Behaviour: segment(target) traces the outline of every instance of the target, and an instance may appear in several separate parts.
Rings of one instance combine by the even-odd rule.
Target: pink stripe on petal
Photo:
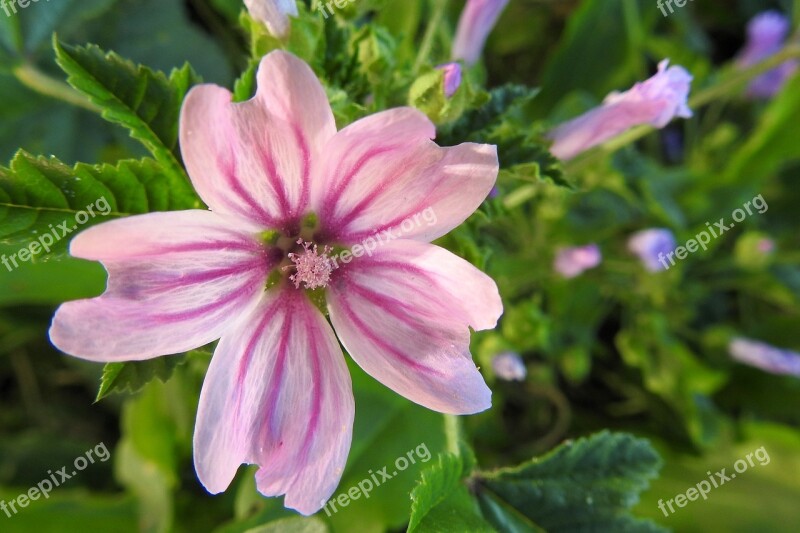
[[[496,180],[499,166],[495,146],[468,143],[448,148],[440,148],[429,139],[435,137],[435,129],[424,114],[412,108],[398,108],[369,116],[354,123],[335,135],[326,147],[322,164],[315,169],[320,176],[314,180],[312,207],[321,214],[322,234],[331,239],[346,244],[356,244],[377,230],[401,230],[403,238],[427,241],[440,237],[463,222],[486,198]]]
[[[222,338],[212,360],[201,395],[195,434],[195,465],[199,478],[210,492],[217,493],[227,489],[241,463],[257,464],[261,467],[255,476],[259,491],[268,496],[286,495],[285,505],[307,515],[316,512],[333,493],[343,472],[351,440],[354,406],[349,373],[333,332],[321,314],[300,291],[285,286],[268,292],[248,319],[241,321]]]
[[[62,351],[79,357],[97,361],[136,360],[181,352],[204,345],[220,337],[232,321],[252,307],[263,290],[267,274],[274,264],[251,235],[236,232],[227,225],[227,221],[208,211],[184,211],[168,213],[153,213],[108,222],[86,230],[73,239],[70,250],[74,256],[101,261],[109,273],[107,290],[100,297],[64,303],[57,311],[50,330],[51,341]]]
[[[192,89],[186,97],[181,113],[180,132],[181,151],[190,176],[199,194],[212,210],[234,217],[250,227],[285,229],[295,223],[307,210],[310,197],[311,163],[336,131],[333,116],[322,86],[308,65],[287,52],[275,51],[262,58],[257,75],[258,90],[254,98],[245,102],[232,103],[230,91],[213,85],[201,85]]]
[[[490,392],[472,360],[469,350],[470,327],[477,330],[494,327],[502,311],[502,305],[494,282],[470,264],[447,251],[429,244],[406,240],[398,240],[378,247],[371,257],[356,258],[329,284],[328,305],[332,323],[342,343],[356,362],[368,373],[396,392],[428,408],[447,413],[470,414],[484,410],[490,406]]]

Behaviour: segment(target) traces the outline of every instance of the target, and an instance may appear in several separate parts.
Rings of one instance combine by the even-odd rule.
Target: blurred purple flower
[[[667,264],[664,258],[668,253],[674,251],[677,245],[674,235],[670,230],[661,228],[651,228],[634,233],[628,240],[628,249],[633,253],[638,256],[647,270],[651,272],[656,272],[667,269]]]
[[[522,360],[519,355],[513,352],[504,352],[495,356],[492,360],[492,368],[495,375],[500,379],[508,381],[523,381],[527,374],[527,370]]]
[[[761,238],[758,242],[757,247],[758,251],[765,255],[770,254],[774,251],[776,246],[774,240],[767,238]]]
[[[452,56],[454,60],[463,60],[468,66],[477,62],[482,52],[486,40],[507,4],[509,0],[468,0],[460,18],[454,42]]]
[[[271,34],[282,39],[288,36],[289,30],[289,22],[288,15],[298,16],[298,10],[295,0],[243,0],[251,16],[258,21],[265,25]]]
[[[737,67],[744,69],[762,61],[773,55],[781,49],[790,29],[790,20],[778,11],[766,11],[757,15],[748,23],[746,44],[740,52],[737,59]],[[798,63],[795,59],[784,63],[776,68],[765,73],[751,81],[746,92],[747,96],[758,99],[770,98],[779,92],[785,83],[797,71]]]
[[[435,68],[444,72],[444,90],[446,98],[451,98],[459,88],[462,80],[462,69],[460,64],[456,62],[446,63]]]
[[[557,252],[554,264],[554,268],[559,274],[565,278],[573,278],[581,274],[586,270],[593,268],[600,264],[602,257],[599,247],[595,244],[589,244],[584,246],[568,247],[560,248]]]
[[[729,352],[732,358],[740,362],[774,374],[790,375],[800,377],[800,355],[796,352],[777,348],[762,342],[750,339],[738,337],[733,339],[729,344]]]
[[[563,160],[568,160],[588,149],[604,142],[635,126],[646,124],[659,128],[665,127],[674,117],[690,118],[693,114],[686,104],[692,77],[685,69],[679,66],[668,67],[669,61],[665,59],[658,64],[658,72],[646,81],[637,83],[629,90],[621,93],[613,92],[605,98],[603,104],[574,119],[557,126],[548,135],[554,142],[550,150],[555,156]]]

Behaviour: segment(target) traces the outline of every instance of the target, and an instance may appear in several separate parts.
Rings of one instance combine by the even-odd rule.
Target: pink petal
[[[213,357],[200,398],[194,441],[195,468],[201,481],[211,493],[223,492],[229,485],[241,463],[259,464],[260,468],[256,476],[259,491],[268,497],[286,494],[285,505],[307,515],[319,510],[333,493],[342,475],[350,446],[354,416],[354,401],[349,373],[336,338],[326,320],[301,292],[289,287],[267,293],[256,310],[223,336]]]
[[[509,0],[468,0],[460,17],[453,47],[452,58],[458,60],[462,60],[471,65],[477,62],[483,50],[485,42],[507,4]]]
[[[139,360],[161,355],[183,352],[206,344],[218,338],[236,316],[253,306],[266,281],[268,261],[263,248],[252,236],[231,229],[224,219],[208,211],[192,211],[147,214],[108,222],[88,229],[73,239],[70,249],[72,256],[103,262],[109,274],[107,290],[101,297],[64,303],[56,312],[50,331],[51,342],[61,350],[79,357],[97,361]]]
[[[404,238],[429,241],[442,236],[461,223],[475,211],[491,190],[497,178],[498,164],[495,146],[467,143],[443,149],[430,140],[435,136],[435,128],[424,114],[412,108],[398,108],[371,115],[356,122],[337,133],[326,146],[323,164],[318,168],[319,176],[315,179],[312,204],[324,225],[323,230],[327,238],[345,243],[356,243],[378,231],[389,230]]]
[[[366,372],[401,395],[428,408],[446,413],[469,414],[488,409],[491,404],[491,393],[473,362],[469,349],[470,327],[476,330],[493,328],[502,312],[502,305],[495,282],[470,264],[438,246],[407,240],[398,240],[376,249],[372,254],[345,265],[329,287],[328,302],[332,322],[341,341],[353,358]]]
[[[687,104],[687,99],[692,78],[686,70],[679,66],[668,67],[668,60],[663,60],[659,64],[657,73],[647,80],[636,84],[629,90],[622,93],[611,93],[605,99],[602,106],[597,107],[578,117],[556,127],[548,135],[554,142],[550,150],[555,156],[563,160],[567,160],[636,126],[646,124],[662,129],[675,117],[689,118],[693,115]]]
[[[232,103],[230,91],[214,85],[200,85],[190,91],[183,105],[180,126],[180,138],[182,154],[193,183],[201,197],[212,210],[234,216],[254,227],[263,228],[290,229],[307,208],[310,194],[311,164],[325,144],[336,132],[334,119],[323,88],[309,66],[291,54],[276,50],[262,59],[257,75],[258,91],[253,99],[240,103]]]

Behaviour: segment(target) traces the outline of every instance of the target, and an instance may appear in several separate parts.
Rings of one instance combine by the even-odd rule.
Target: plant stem
[[[460,455],[461,425],[461,421],[457,415],[444,414],[444,425],[446,441],[446,448],[448,452],[460,457]]]
[[[415,62],[413,69],[414,74],[418,73],[425,61],[429,59],[436,35],[444,16],[446,8],[446,0],[431,0],[432,6],[432,13],[424,34]]]
[[[14,76],[24,85],[35,92],[63,101],[72,105],[86,109],[99,114],[103,110],[97,106],[76,90],[67,84],[42,72],[33,65],[28,63],[24,63],[12,69]]]

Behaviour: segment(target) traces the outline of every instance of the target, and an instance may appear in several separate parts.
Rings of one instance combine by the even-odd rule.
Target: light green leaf
[[[328,533],[329,529],[323,521],[314,517],[305,518],[297,517],[292,517],[278,520],[249,530],[246,533]]]
[[[450,531],[491,532],[496,531],[481,517],[476,503],[470,495],[464,480],[464,465],[462,459],[452,454],[439,455],[438,461],[423,471],[418,484],[411,493],[412,504],[410,522],[408,528],[409,533],[416,531],[446,532]]]

